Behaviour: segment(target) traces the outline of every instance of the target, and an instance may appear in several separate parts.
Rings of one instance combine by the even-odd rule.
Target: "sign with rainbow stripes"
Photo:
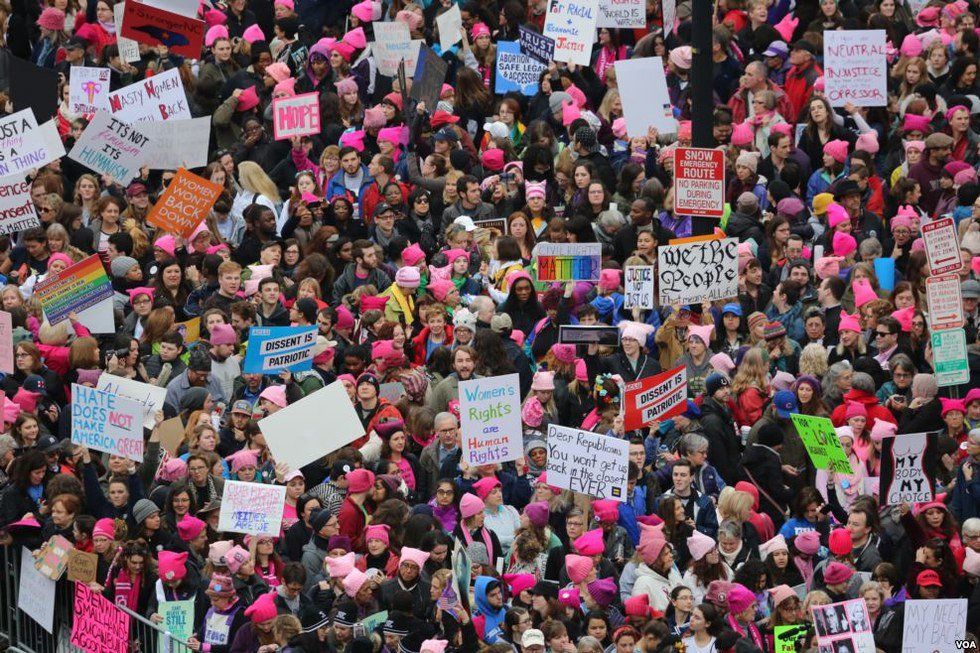
[[[113,296],[112,285],[97,253],[66,268],[59,274],[48,277],[36,286],[35,295],[40,302],[48,321],[53,325],[65,320],[71,312],[79,313]]]
[[[537,266],[537,272],[538,280],[542,282],[587,281],[598,282],[601,269],[601,243],[539,243],[534,250]]]

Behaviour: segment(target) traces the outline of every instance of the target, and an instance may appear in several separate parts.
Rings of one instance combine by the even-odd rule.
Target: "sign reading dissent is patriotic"
[[[692,148],[677,148],[674,153],[675,184],[674,209],[676,214],[721,218],[724,214],[725,192],[725,161],[724,152],[712,149]]]
[[[680,414],[687,408],[687,390],[686,367],[681,366],[657,375],[625,384],[625,395],[624,429],[635,430]]]

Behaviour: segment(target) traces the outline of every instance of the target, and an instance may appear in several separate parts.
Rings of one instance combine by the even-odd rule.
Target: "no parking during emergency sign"
[[[676,148],[674,155],[675,190],[674,201],[674,210],[676,214],[721,218],[724,214],[725,190],[725,161],[724,152],[720,150],[696,148]]]

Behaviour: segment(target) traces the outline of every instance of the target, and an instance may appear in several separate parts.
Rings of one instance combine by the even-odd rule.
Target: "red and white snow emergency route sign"
[[[711,149],[693,148],[676,148],[674,155],[675,189],[674,208],[675,214],[722,218],[724,213],[725,189],[725,159],[723,151]]]

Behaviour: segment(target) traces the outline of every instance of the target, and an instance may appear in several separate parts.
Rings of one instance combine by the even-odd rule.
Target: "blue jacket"
[[[776,306],[770,305],[765,312],[766,317],[773,321],[777,321],[785,327],[788,337],[797,342],[803,341],[806,335],[803,317],[803,303],[797,302],[787,312],[780,314]]]
[[[950,505],[951,512],[961,524],[967,519],[973,517],[980,517],[980,472],[975,465],[972,479],[967,481],[963,472],[964,468],[962,464],[957,470],[956,477],[956,483],[953,489]],[[965,464],[972,464],[968,460]]]
[[[327,201],[331,201],[334,197],[347,195],[349,192],[344,183],[344,171],[341,169],[331,177],[327,184],[326,193],[326,197]],[[357,195],[359,205],[363,199],[363,195],[365,191],[374,181],[373,177],[369,174],[367,168],[362,163],[361,170],[363,176],[361,188],[358,191]],[[365,216],[361,215],[362,221]]]
[[[719,524],[717,518],[717,514],[714,503],[709,495],[698,493],[696,489],[692,485],[692,490],[697,496],[695,502],[696,506],[695,529],[713,538],[717,537]],[[657,499],[656,511],[659,513],[659,502],[672,493],[674,491],[670,490]]]
[[[494,644],[503,633],[501,626],[506,613],[506,607],[492,608],[487,599],[488,586],[492,583],[498,583],[502,582],[490,576],[478,576],[474,585],[474,597],[479,619],[482,623],[484,633],[483,640],[489,644]]]

